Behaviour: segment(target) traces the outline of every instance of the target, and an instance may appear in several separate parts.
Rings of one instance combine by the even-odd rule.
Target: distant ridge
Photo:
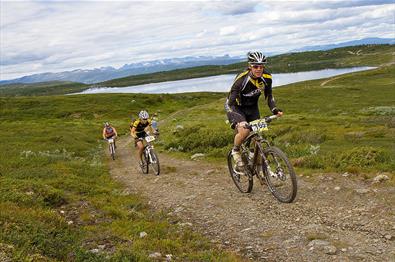
[[[343,42],[336,44],[320,45],[308,46],[297,49],[291,50],[291,52],[296,52],[313,51],[326,50],[343,47],[350,46],[364,45],[375,44],[395,44],[395,38],[365,38],[363,39],[345,42]]]
[[[211,56],[202,56],[165,59],[126,64],[117,69],[111,66],[91,69],[79,69],[55,73],[50,72],[25,76],[14,79],[0,81],[0,85],[19,83],[23,84],[30,83],[34,83],[54,81],[66,81],[83,83],[88,84],[97,83],[119,78],[136,75],[159,72],[208,65],[228,65],[244,61],[245,59],[244,55],[233,57],[227,55],[215,57]],[[349,46],[373,44],[395,44],[395,38],[367,38],[358,40],[326,45],[307,46],[289,51],[290,52],[319,51]],[[275,55],[278,53],[267,53],[267,55]]]
[[[180,58],[164,59],[153,61],[147,61],[136,63],[126,64],[117,69],[111,66],[92,69],[78,69],[70,71],[66,71],[57,73],[43,73],[30,75],[14,79],[0,81],[0,85],[16,83],[33,83],[53,81],[67,81],[78,82],[88,84],[134,75],[144,74],[177,69],[207,65],[226,65],[236,63],[242,61],[245,57],[232,57],[228,55],[216,57],[208,56],[202,56],[192,57],[192,56]]]

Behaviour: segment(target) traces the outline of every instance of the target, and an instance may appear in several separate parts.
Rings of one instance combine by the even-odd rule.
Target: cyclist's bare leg
[[[137,158],[140,163],[141,161],[144,148],[143,142],[142,141],[138,141],[137,144]]]
[[[244,165],[244,164],[241,158],[240,151],[240,146],[244,140],[249,134],[250,130],[245,128],[244,127],[246,123],[245,121],[238,123],[236,127],[237,133],[234,138],[234,146],[232,150],[232,154],[237,166],[236,169],[238,169],[239,172]]]
[[[236,127],[237,129],[237,133],[234,138],[234,146],[236,147],[240,147],[240,146],[246,137],[249,135],[250,131],[249,129],[245,128],[245,124],[247,124],[247,122],[239,122]]]

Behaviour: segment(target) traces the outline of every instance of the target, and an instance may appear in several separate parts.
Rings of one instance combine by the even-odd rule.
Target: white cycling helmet
[[[149,117],[149,115],[147,111],[143,110],[141,112],[140,110],[139,117],[141,119],[148,119]]]
[[[267,62],[266,57],[260,52],[254,51],[256,52],[248,52],[247,56],[249,65],[250,64],[266,64]]]
[[[104,125],[106,127],[110,126],[109,122],[105,122]]]

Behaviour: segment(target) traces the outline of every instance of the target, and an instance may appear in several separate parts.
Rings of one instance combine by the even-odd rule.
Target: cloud
[[[203,9],[204,11],[213,12],[219,13],[225,15],[242,15],[252,13],[256,11],[255,9],[261,2],[262,1],[247,0],[245,1],[219,1],[209,2],[205,4],[204,3]]]
[[[220,28],[220,33],[219,31],[220,36],[224,36],[234,34],[236,31],[236,27],[234,26],[228,26]]]
[[[283,52],[307,45],[335,43],[369,37],[393,37],[393,31],[395,4],[390,1],[333,1],[214,1],[210,2],[194,1],[187,2],[175,1],[119,1],[115,2],[103,1],[73,1],[69,2],[47,1],[0,2],[0,80],[34,73],[53,72],[109,66],[119,67],[128,63],[177,57],[207,55],[244,55],[250,50],[261,50],[265,52]]]

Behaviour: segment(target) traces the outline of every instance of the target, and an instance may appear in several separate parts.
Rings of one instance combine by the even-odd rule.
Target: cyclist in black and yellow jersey
[[[144,148],[143,139],[144,137],[148,135],[148,132],[152,132],[150,133],[157,135],[157,131],[152,128],[152,121],[153,120],[149,119],[149,115],[147,111],[143,110],[139,112],[139,117],[138,119],[131,122],[130,127],[131,136],[135,139],[135,147],[137,147],[137,155],[139,163],[141,166],[141,161]]]
[[[237,168],[242,168],[244,164],[241,159],[240,150],[240,146],[244,140],[249,135],[250,130],[244,127],[246,123],[260,118],[260,115],[258,105],[258,100],[262,92],[272,113],[280,116],[283,114],[282,110],[277,108],[272,92],[272,75],[266,70],[265,65],[267,61],[265,56],[260,52],[250,52],[247,54],[248,60],[248,69],[236,76],[225,104],[225,109],[232,128],[236,129],[237,132],[234,138],[234,146],[232,150],[232,156],[237,164]]]

